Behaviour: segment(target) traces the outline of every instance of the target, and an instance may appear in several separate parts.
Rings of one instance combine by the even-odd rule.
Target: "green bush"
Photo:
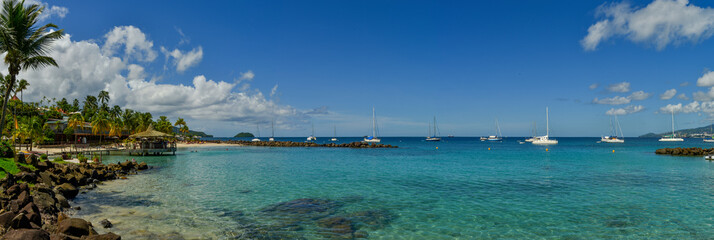
[[[64,161],[63,160],[63,158],[61,157],[56,157],[56,159],[55,157],[53,161],[58,162]]]
[[[83,154],[79,153],[81,154],[77,154],[79,155],[77,156],[80,163],[87,163],[87,159],[88,161],[87,156],[86,158]]]
[[[40,159],[43,160],[48,160],[48,155],[46,154],[41,154]]]
[[[10,158],[14,156],[14,149],[12,144],[8,141],[0,141],[0,157],[6,157]]]

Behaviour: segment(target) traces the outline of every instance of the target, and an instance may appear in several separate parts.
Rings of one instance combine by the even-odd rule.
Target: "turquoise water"
[[[546,147],[518,143],[514,137],[499,143],[481,142],[474,138],[448,138],[438,143],[424,142],[422,138],[384,138],[382,143],[398,145],[398,149],[279,148],[249,147],[203,147],[182,149],[176,156],[139,158],[156,168],[124,180],[109,182],[78,197],[72,205],[83,208],[74,215],[91,220],[96,226],[105,217],[116,225],[111,230],[127,239],[186,238],[220,239],[237,238],[299,238],[314,239],[357,236],[373,239],[489,239],[494,238],[521,239],[525,238],[572,239],[612,238],[707,239],[714,235],[714,164],[699,157],[655,156],[654,150],[661,147],[690,146],[710,147],[698,139],[688,139],[683,143],[660,143],[653,139],[627,139],[625,144],[596,143],[597,138],[559,138],[560,144]],[[349,219],[347,235],[335,226],[323,224],[332,217]],[[296,200],[293,205],[278,205],[283,202],[306,198],[313,200]]]

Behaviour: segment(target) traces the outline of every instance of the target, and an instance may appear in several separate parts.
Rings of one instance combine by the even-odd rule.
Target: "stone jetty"
[[[332,143],[320,144],[313,142],[303,142],[281,141],[262,141],[258,142],[244,141],[229,141],[207,141],[210,142],[221,143],[238,144],[248,146],[275,147],[316,147],[339,148],[397,148],[399,147],[387,144],[366,143],[362,142],[342,143],[343,144]]]
[[[96,184],[102,181],[117,179],[129,174],[134,174],[138,171],[148,169],[147,163],[138,163],[127,161],[114,164],[84,163],[79,164],[67,163],[56,163],[48,160],[42,161],[33,156],[26,158],[21,155],[15,157],[15,161],[33,165],[34,169],[17,164],[21,172],[14,175],[8,173],[6,177],[0,181],[0,231],[1,239],[99,239],[114,240],[122,238],[114,233],[97,234],[92,223],[79,218],[68,217],[64,212],[71,207],[68,200],[87,190],[96,188]],[[108,226],[104,222],[100,225]]]
[[[691,147],[693,148],[666,148],[658,149],[654,152],[657,154],[663,155],[684,156],[701,156],[710,155],[714,154],[714,148],[706,149],[704,149],[696,147]]]

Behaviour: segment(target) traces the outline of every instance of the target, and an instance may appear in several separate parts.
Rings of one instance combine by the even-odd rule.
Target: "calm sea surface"
[[[154,169],[120,180],[105,183],[95,190],[79,195],[71,205],[82,207],[75,215],[92,221],[100,233],[108,231],[100,227],[99,221],[106,218],[115,224],[110,230],[127,239],[171,239],[296,238],[315,239],[358,236],[373,239],[522,239],[526,238],[569,239],[617,238],[648,239],[710,239],[714,234],[714,164],[699,157],[656,156],[654,150],[664,147],[714,147],[696,139],[687,139],[682,143],[661,143],[654,139],[627,139],[625,144],[596,143],[600,138],[558,138],[560,144],[548,147],[517,143],[523,138],[508,138],[499,143],[482,142],[475,138],[456,138],[437,143],[424,142],[422,138],[383,138],[383,144],[399,145],[398,149],[278,148],[256,147],[183,148],[174,156],[133,158],[149,163]],[[358,138],[340,138],[342,142],[358,141]],[[116,156],[113,161],[123,160],[128,156]]]

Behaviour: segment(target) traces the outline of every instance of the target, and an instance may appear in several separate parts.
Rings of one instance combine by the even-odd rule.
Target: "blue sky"
[[[171,117],[184,116],[191,128],[219,136],[230,136],[241,131],[254,132],[258,123],[265,137],[271,119],[276,119],[278,136],[307,136],[310,132],[310,122],[315,123],[317,135],[330,136],[335,124],[339,135],[362,136],[369,133],[372,105],[376,108],[382,136],[423,136],[432,117],[437,116],[441,133],[462,136],[490,135],[494,132],[494,119],[498,117],[504,136],[529,136],[534,120],[542,131],[545,124],[545,106],[550,107],[552,136],[600,136],[609,132],[608,110],[622,114],[619,118],[626,136],[668,131],[670,117],[662,111],[674,109],[678,129],[708,125],[714,93],[707,95],[714,83],[714,73],[710,85],[706,74],[714,65],[709,56],[713,48],[714,14],[709,1],[652,1],[474,1],[452,2],[422,1],[240,1],[212,2],[178,1],[169,3],[149,1],[50,1],[43,3],[53,10],[45,21],[57,24],[70,35],[56,48],[61,68],[23,73],[31,85],[27,96],[82,96],[104,90],[111,91],[113,104]],[[659,96],[671,88],[677,90],[673,97]]]

